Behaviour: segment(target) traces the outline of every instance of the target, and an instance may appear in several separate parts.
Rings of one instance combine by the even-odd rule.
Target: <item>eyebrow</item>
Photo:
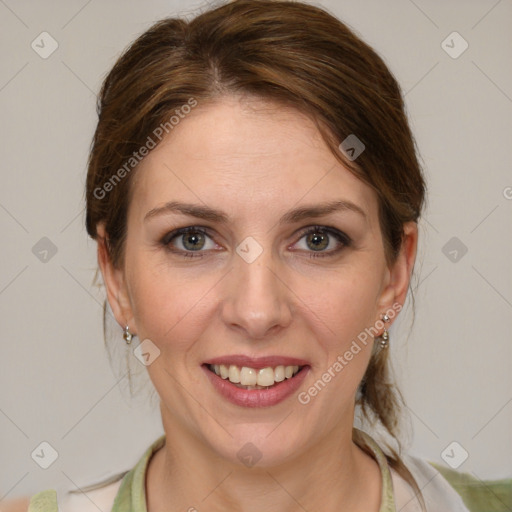
[[[316,205],[297,208],[286,213],[279,219],[279,224],[293,223],[301,221],[305,219],[320,217],[340,211],[351,211],[360,215],[367,221],[367,214],[363,209],[351,201],[343,200],[338,200]],[[179,213],[195,217],[201,219],[224,224],[228,222],[228,216],[223,212],[204,205],[201,205],[171,201],[160,207],[152,209],[145,214],[144,221],[146,221],[157,216],[173,213]]]

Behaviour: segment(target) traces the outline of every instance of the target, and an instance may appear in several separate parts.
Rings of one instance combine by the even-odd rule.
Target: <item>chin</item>
[[[229,431],[234,437],[222,436],[227,443],[220,445],[220,440],[211,444],[212,450],[222,458],[236,465],[249,468],[270,468],[285,464],[300,451],[301,444],[300,440],[296,440],[285,427],[278,433],[275,424],[263,423],[265,424],[245,424]]]

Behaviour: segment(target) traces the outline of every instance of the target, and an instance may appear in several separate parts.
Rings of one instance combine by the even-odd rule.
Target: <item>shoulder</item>
[[[98,512],[98,510],[105,512],[111,511],[115,498],[119,490],[122,480],[121,479],[114,482],[102,485],[91,490],[82,490],[82,492],[69,492],[63,495],[61,500],[59,500],[59,512]]]
[[[80,485],[72,490],[65,488],[52,489],[39,493],[31,498],[28,512],[99,512],[110,512],[114,507],[117,512],[131,509],[132,498],[136,500],[135,507],[140,510],[145,499],[144,494],[144,488],[145,476],[148,462],[154,452],[160,448],[165,442],[165,435],[162,435],[147,449],[134,467],[130,470],[115,474],[109,472],[110,476],[90,485]]]
[[[21,497],[23,498],[18,498],[7,501],[0,502],[0,512],[27,512],[30,499],[29,497]]]
[[[29,507],[24,509],[24,512],[98,512],[98,510],[105,512],[111,511],[116,496],[121,485],[124,473],[115,477],[93,485],[81,488],[80,491],[73,491],[62,489],[58,491],[52,489],[41,492],[33,496],[30,500]],[[22,509],[5,509],[9,512],[17,512]]]
[[[402,459],[406,466],[412,474],[421,490],[426,506],[428,512],[443,510],[449,510],[452,512],[470,512],[461,497],[458,493],[435,467],[429,463],[419,458],[411,456],[407,456]],[[403,512],[416,512],[421,510],[419,503],[412,488],[396,471],[391,470],[394,491],[397,509]]]
[[[421,490],[426,503],[428,512],[440,510],[482,512],[503,512],[511,510],[510,505],[512,501],[512,479],[490,480],[481,480],[468,473],[457,471],[435,463],[428,462],[413,456],[404,457],[404,462],[415,478]],[[404,512],[415,512],[420,509],[411,487],[392,469],[392,477],[398,509]]]
[[[510,478],[495,480],[482,480],[468,473],[464,473],[433,463],[431,463],[460,495],[471,511],[476,512],[504,512],[512,510],[512,479]]]

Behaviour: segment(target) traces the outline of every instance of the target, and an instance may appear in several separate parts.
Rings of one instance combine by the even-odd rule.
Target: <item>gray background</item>
[[[81,486],[98,477],[130,468],[161,431],[160,415],[141,397],[129,404],[123,370],[121,329],[117,330],[120,370],[112,372],[102,343],[102,290],[92,285],[96,265],[95,244],[87,238],[83,224],[83,193],[87,152],[96,121],[95,96],[102,79],[124,47],[155,20],[179,12],[194,13],[205,2],[163,1],[56,1],[0,0],[0,92],[2,157],[0,199],[1,256],[0,279],[1,341],[0,374],[0,497],[11,498],[59,485]],[[328,1],[319,2],[349,24],[384,57],[402,85],[430,187],[428,208],[421,224],[421,246],[416,272],[416,318],[412,329],[410,309],[392,329],[392,348],[398,379],[408,403],[408,414],[413,431],[410,451],[440,463],[442,451],[455,440],[458,444],[450,455],[457,460],[466,450],[470,457],[458,468],[485,479],[512,476],[510,457],[512,450],[512,352],[510,340],[512,309],[512,180],[510,151],[512,130],[512,4],[511,0],[448,1],[444,0]],[[56,461],[44,471],[30,455],[45,440],[59,453]],[[45,30],[58,42],[58,49],[45,60],[30,45]],[[452,58],[441,45],[454,30],[470,45],[458,58]],[[463,40],[448,38],[451,53],[461,51]],[[43,252],[49,241],[38,242],[47,236],[58,252]]]

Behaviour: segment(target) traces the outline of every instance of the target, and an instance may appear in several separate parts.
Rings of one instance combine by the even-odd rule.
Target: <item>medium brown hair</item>
[[[104,81],[98,100],[98,122],[90,152],[86,189],[86,226],[90,237],[98,239],[97,225],[105,223],[107,249],[114,265],[122,267],[127,218],[136,166],[126,168],[126,163],[144,146],[158,127],[169,122],[170,116],[192,100],[200,104],[234,94],[251,95],[295,108],[311,118],[337,159],[377,193],[379,216],[387,260],[392,263],[402,246],[404,223],[418,220],[424,200],[425,186],[398,84],[382,59],[344,24],[321,8],[298,2],[266,0],[236,0],[207,11],[188,21],[172,18],[159,21],[137,39],[118,60]],[[358,402],[367,419],[377,419],[397,442],[397,428],[401,397],[392,382],[388,366],[388,350],[377,350],[372,356],[360,389]],[[396,452],[388,446],[388,461],[413,487],[422,501],[418,486]],[[350,135],[355,135],[366,147],[354,162],[338,146]]]

